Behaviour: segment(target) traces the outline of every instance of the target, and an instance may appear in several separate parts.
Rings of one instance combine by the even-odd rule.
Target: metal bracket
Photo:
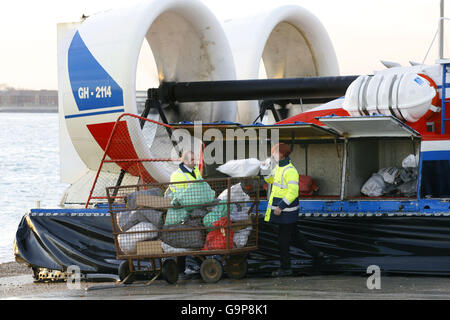
[[[280,120],[280,118],[274,106],[274,102],[271,100],[263,100],[260,104],[260,112],[259,116],[252,122],[255,123],[259,118],[262,122],[265,113],[267,110],[271,110],[275,120],[275,122],[279,122]]]

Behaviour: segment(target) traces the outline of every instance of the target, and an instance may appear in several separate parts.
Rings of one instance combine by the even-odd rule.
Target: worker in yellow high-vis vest
[[[195,166],[195,154],[191,151],[184,151],[181,157],[181,162],[177,170],[171,174],[170,178],[170,182],[179,182],[197,180],[201,180],[202,178],[201,174],[197,166]],[[166,192],[166,196],[175,193],[181,189],[186,188],[189,184],[180,183],[175,184],[171,184]]]
[[[326,258],[323,252],[322,252],[312,245],[309,242],[299,231],[296,224],[298,219],[299,207],[299,175],[296,169],[291,162],[289,156],[291,152],[290,147],[286,144],[280,143],[273,146],[272,151],[273,159],[278,163],[270,175],[264,178],[267,183],[271,184],[271,189],[264,221],[278,224],[279,232],[280,268],[272,273],[273,277],[288,276],[293,274],[291,267],[290,255],[289,251],[290,243],[294,242],[298,247],[302,249],[313,257],[313,264],[321,263]]]
[[[191,151],[184,151],[181,157],[181,162],[177,170],[171,174],[170,181],[171,183],[176,182],[182,182],[186,181],[199,180],[203,179],[199,170],[195,164],[195,154]],[[183,280],[187,279],[189,277],[186,273],[186,256],[181,256],[177,258],[177,263],[179,274],[178,279]],[[165,196],[173,196],[173,194],[183,189],[188,187],[188,183],[175,183],[177,184],[170,185],[166,192]]]

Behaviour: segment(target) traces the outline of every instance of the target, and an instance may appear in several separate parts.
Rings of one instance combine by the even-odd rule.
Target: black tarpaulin
[[[64,269],[71,265],[78,265],[83,273],[117,273],[118,262],[115,258],[115,247],[112,232],[111,219],[108,213],[94,213],[96,214],[70,213],[59,213],[27,214],[22,218],[17,231],[15,241],[15,253],[31,265],[44,268],[60,270]]]
[[[390,216],[370,217],[303,217],[298,220],[297,226],[311,242],[333,258],[331,263],[323,267],[330,272],[366,272],[368,266],[377,265],[385,272],[398,273],[446,275],[450,274],[450,217],[440,216]],[[32,266],[64,271],[69,265],[78,265],[83,273],[109,273],[116,274],[119,261],[115,260],[115,248],[112,232],[110,215],[102,211],[93,214],[71,213],[67,212],[63,213],[28,214],[23,217],[16,234],[15,245],[15,254]],[[259,227],[259,249],[248,256],[248,275],[263,276],[279,267],[278,240],[278,230],[277,225],[264,222],[261,216]],[[299,248],[291,246],[292,268],[298,272],[311,265],[311,258]]]

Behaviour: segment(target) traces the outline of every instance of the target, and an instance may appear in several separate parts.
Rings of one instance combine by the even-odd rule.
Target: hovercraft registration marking
[[[88,99],[92,97],[93,98],[108,98],[112,97],[111,86],[97,86],[95,89],[95,97],[93,91],[90,91],[89,87],[80,87],[78,90],[78,95],[79,99]]]

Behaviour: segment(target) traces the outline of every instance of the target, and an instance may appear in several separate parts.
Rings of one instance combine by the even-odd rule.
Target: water
[[[69,185],[59,182],[59,149],[58,136],[59,126],[57,113],[0,113],[0,217],[1,221],[0,240],[0,263],[14,261],[13,250],[13,242],[18,225],[22,217],[30,208],[34,208],[36,199],[41,201],[41,207],[57,207],[65,190]]]

